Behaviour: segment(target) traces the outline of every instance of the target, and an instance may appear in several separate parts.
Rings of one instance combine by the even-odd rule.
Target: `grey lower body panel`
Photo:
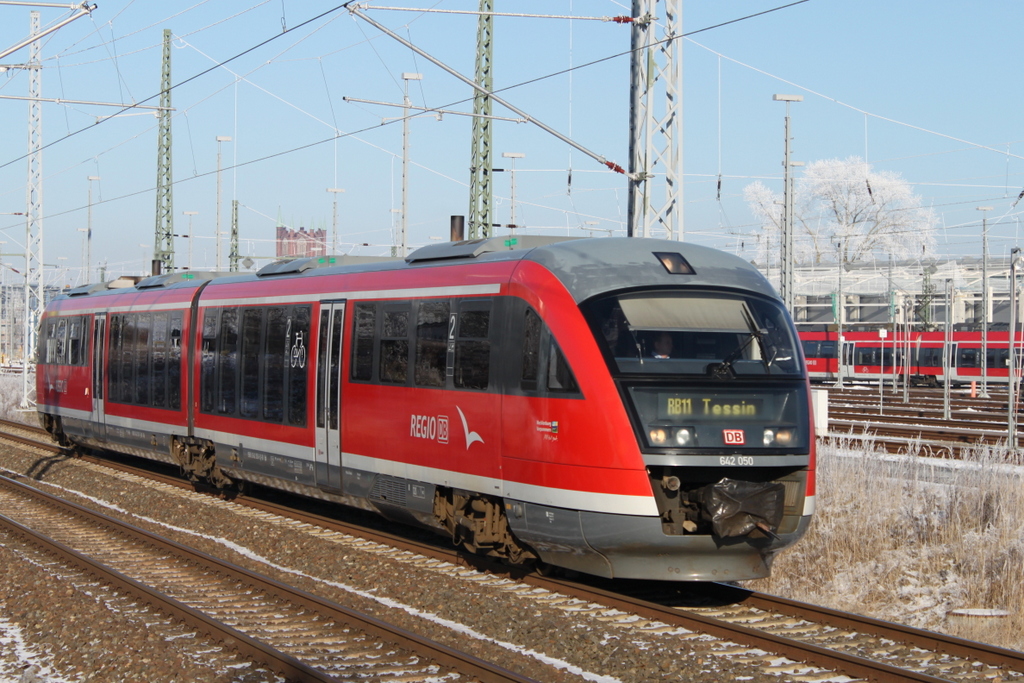
[[[742,537],[726,538],[698,534],[666,535],[659,517],[588,512],[505,499],[505,510],[510,527],[519,541],[531,547],[548,564],[603,577],[677,581],[737,581],[769,576],[773,555],[800,539],[808,527],[811,516],[785,517],[779,539]],[[318,487],[313,463],[306,459],[244,447],[240,444],[216,443],[217,461],[223,472],[229,477],[374,512],[394,520],[444,530],[432,512],[436,484],[368,472],[344,466],[340,472],[341,490]],[[142,429],[108,426],[102,435],[86,420],[65,419],[65,427],[75,442],[174,464],[171,449],[172,434]]]
[[[779,539],[759,538],[719,538],[709,535],[665,535],[659,518],[586,512],[542,506],[506,500],[509,520],[518,539],[532,547],[546,563],[604,577],[672,581],[735,581],[765,577],[770,574],[771,562],[777,552],[794,543],[804,534],[810,522],[811,516],[800,517],[794,533],[780,534]]]

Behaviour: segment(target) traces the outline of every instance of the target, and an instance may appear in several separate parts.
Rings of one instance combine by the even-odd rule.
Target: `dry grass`
[[[822,443],[818,448],[817,511],[810,532],[798,545],[777,557],[771,578],[747,583],[752,589],[1017,649],[1024,647],[1024,509],[1020,461],[992,449],[978,449],[958,464],[928,458],[890,457],[839,441]],[[961,608],[1003,609],[1011,613],[999,626],[971,625],[969,629],[945,619],[948,611]]]

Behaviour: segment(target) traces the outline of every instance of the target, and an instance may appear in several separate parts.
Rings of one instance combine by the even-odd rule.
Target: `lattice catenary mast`
[[[493,203],[491,118],[492,108],[491,97],[477,90],[474,97],[474,115],[472,127],[472,148],[469,220],[469,239],[489,237],[491,233],[492,221],[491,209]],[[480,13],[478,24],[475,82],[489,93],[493,88],[492,59],[493,51],[493,0],[480,0]]]
[[[156,201],[156,223],[153,259],[153,274],[160,272],[172,273],[175,268],[172,183],[171,90],[171,29],[165,29],[163,35],[163,47],[158,139]]]
[[[655,12],[658,0],[633,0],[632,49],[630,95],[630,152],[628,180],[628,219],[627,232],[629,236],[650,237],[657,230],[663,230],[667,239],[683,240],[682,131],[682,37],[681,0],[662,0],[665,12],[664,31],[661,39],[656,36],[657,18]],[[658,173],[664,173],[664,194],[658,198],[652,182]],[[657,107],[656,87],[660,84],[664,87],[664,108]]]
[[[43,270],[42,181],[41,79],[41,41],[37,39],[30,44],[30,55],[27,65],[29,84],[28,178],[26,196],[26,255],[24,359],[22,407],[27,409],[30,384],[28,370],[31,359],[35,354],[37,327],[45,308]],[[40,13],[33,10],[30,14],[30,35],[35,36],[40,33]]]

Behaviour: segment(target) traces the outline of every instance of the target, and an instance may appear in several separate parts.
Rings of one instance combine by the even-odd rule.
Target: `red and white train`
[[[604,576],[669,580],[739,580],[768,575],[773,556],[805,533],[814,508],[814,448],[808,378],[794,327],[769,283],[749,264],[725,253],[685,243],[637,239],[560,240],[523,236],[511,247],[501,238],[427,246],[403,260],[307,259],[271,264],[255,274],[176,273],[149,278],[123,289],[98,284],[71,291],[50,303],[40,324],[37,407],[44,425],[58,440],[178,464],[189,477],[222,486],[249,481],[378,512],[389,518],[432,527],[472,551]]]
[[[799,334],[811,381],[834,381],[838,379],[840,360],[843,365],[843,377],[852,380],[902,382],[907,377],[912,384],[936,386],[949,380],[954,386],[982,380],[982,350],[987,347],[985,377],[988,382],[1006,384],[1009,376],[1009,331],[1005,330],[989,330],[985,345],[980,330],[955,330],[946,356],[946,336],[944,331],[913,331],[909,333],[897,331],[895,338],[889,330],[883,338],[878,331],[844,331],[841,344],[836,330],[800,330]],[[1014,349],[1018,367],[1024,355],[1024,337],[1018,332]]]

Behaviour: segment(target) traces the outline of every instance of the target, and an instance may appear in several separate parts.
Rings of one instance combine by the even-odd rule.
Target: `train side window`
[[[420,301],[417,312],[414,381],[417,386],[443,387],[445,382],[446,356],[450,303],[446,300]]]
[[[288,345],[288,323],[285,308],[270,308],[267,312],[266,337],[264,343],[264,354],[263,363],[264,367],[262,415],[264,420],[279,423],[283,421],[284,415],[285,350]]]
[[[217,333],[219,325],[219,317],[220,309],[206,308],[203,314],[200,387],[201,407],[202,412],[213,413],[215,404],[216,353]]]
[[[136,341],[137,315],[129,314],[123,317],[122,334],[121,373],[120,395],[123,403],[134,403],[134,379],[135,365],[134,360],[136,353]]]
[[[359,303],[355,305],[351,367],[351,379],[356,380],[368,381],[372,380],[373,366],[373,352],[376,322],[376,303]]]
[[[404,304],[400,309],[392,304],[388,304],[384,307],[381,330],[379,373],[380,381],[386,383],[405,384],[408,378],[409,336],[409,304]]]
[[[42,341],[37,349],[38,361],[44,364],[52,364],[54,356],[53,348],[56,342],[55,337],[56,325],[56,321],[51,319],[44,324],[41,329],[41,337]]]
[[[921,348],[918,355],[918,364],[922,366],[929,366],[927,367],[940,366],[943,364],[943,348],[927,348]]]
[[[152,363],[152,406],[162,408],[166,406],[167,396],[167,334],[168,316],[166,312],[153,314],[152,343],[151,347]]]
[[[547,388],[549,392],[558,393],[579,393],[579,388],[571,369],[553,336],[550,340],[548,359]]]
[[[120,359],[122,351],[122,331],[123,315],[111,315],[109,325],[108,373],[108,388],[107,392],[108,400],[114,402],[121,402],[120,392],[121,380],[121,366]]]
[[[52,355],[48,358],[48,362],[52,364],[66,364],[66,355],[67,334],[68,320],[64,317],[60,317],[57,322],[53,337],[54,342],[52,346]]]
[[[957,367],[972,368],[980,367],[979,361],[980,359],[980,349],[962,348],[959,350]]]
[[[181,382],[181,364],[182,360],[181,349],[182,326],[183,316],[182,312],[174,312],[170,315],[169,324],[168,367],[167,377],[168,391],[167,407],[176,410],[180,410]]]
[[[306,341],[309,335],[311,315],[311,306],[297,306],[291,308],[290,313],[291,333],[289,342],[287,368],[288,376],[288,424],[295,426],[304,426],[306,422],[307,400],[307,355],[308,351]]]
[[[239,338],[238,319],[238,310],[233,308],[224,308],[221,312],[221,321],[219,333],[219,346],[217,360],[219,379],[217,386],[217,394],[216,409],[219,414],[230,415],[236,413],[238,364],[238,342]]]
[[[149,313],[136,315],[135,359],[136,363],[136,373],[134,386],[135,390],[135,404],[144,405],[150,405],[150,351],[149,346],[152,317]]]
[[[245,418],[253,419],[259,417],[259,366],[261,346],[262,310],[253,308],[243,310],[241,344],[241,388],[240,415]]]
[[[489,338],[491,301],[470,299],[461,301],[455,348],[454,371],[454,383],[456,387],[470,389],[487,389],[489,384],[490,364],[490,350],[491,344]]]
[[[69,364],[79,366],[85,365],[86,334],[85,336],[86,318],[82,316],[77,316],[69,320],[69,356],[68,360]]]
[[[523,339],[523,356],[520,383],[521,388],[526,391],[536,391],[539,373],[542,324],[540,317],[532,308],[528,308],[525,313]]]

